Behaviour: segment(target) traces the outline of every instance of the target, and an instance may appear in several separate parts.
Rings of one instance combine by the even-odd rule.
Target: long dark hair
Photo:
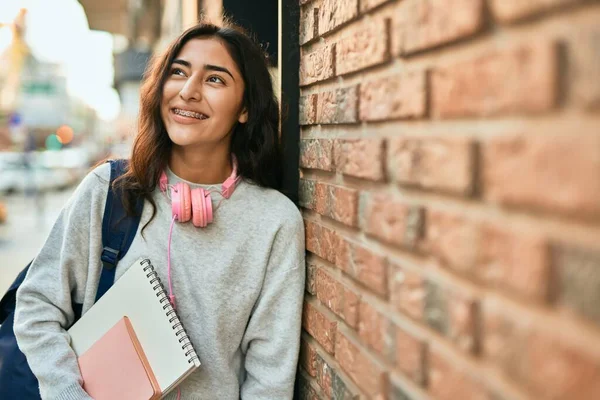
[[[256,185],[281,190],[281,151],[278,131],[279,125],[279,109],[268,67],[268,57],[266,53],[256,41],[239,27],[229,23],[223,26],[201,23],[190,28],[174,41],[163,54],[153,58],[145,74],[140,96],[140,110],[138,120],[138,131],[134,141],[128,170],[123,176],[115,181],[115,187],[124,191],[123,202],[128,214],[133,215],[136,201],[142,197],[148,200],[152,204],[153,212],[150,222],[156,214],[156,206],[150,194],[155,190],[161,172],[166,168],[169,159],[172,143],[166,131],[161,115],[162,90],[168,75],[170,65],[186,43],[194,38],[215,38],[222,41],[238,68],[245,84],[243,102],[248,112],[248,121],[243,124],[238,123],[234,128],[231,141],[231,152],[236,157],[238,166],[238,175]]]

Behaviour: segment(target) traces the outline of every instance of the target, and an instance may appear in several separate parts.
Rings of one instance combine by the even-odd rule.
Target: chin
[[[195,145],[199,144],[203,142],[203,140],[199,140],[199,138],[192,138],[187,135],[183,135],[175,133],[176,134],[170,134],[168,135],[172,143],[178,146],[186,146]]]
[[[167,129],[167,133],[171,141],[175,144],[181,146],[192,144],[200,139],[198,132],[194,132],[183,129],[179,127],[171,127]]]

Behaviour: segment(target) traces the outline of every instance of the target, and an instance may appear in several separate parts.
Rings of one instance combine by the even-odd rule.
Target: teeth
[[[190,117],[203,120],[207,118],[208,117],[203,114],[190,111],[182,110],[178,109],[174,109],[174,113],[178,114],[183,116]]]

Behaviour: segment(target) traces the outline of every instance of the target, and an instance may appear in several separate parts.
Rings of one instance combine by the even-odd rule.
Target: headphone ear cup
[[[182,182],[178,182],[175,186],[172,191],[172,211],[176,218],[180,222],[186,222],[190,220],[191,216],[191,208],[190,189],[188,185]]]
[[[182,217],[180,209],[181,209],[182,195],[181,190],[177,184],[171,187],[170,186],[171,201],[172,215],[177,221],[181,221]]]
[[[204,196],[205,208],[205,216],[206,224],[212,223],[213,221],[213,211],[211,195],[208,193]]]
[[[210,195],[209,194],[204,188],[200,188],[201,198],[200,203],[201,201],[201,219],[202,222],[200,227],[205,228],[208,224],[207,216],[207,212],[206,197]]]
[[[204,190],[201,188],[198,188],[191,190],[192,216],[192,222],[195,227],[201,227],[203,222],[202,220],[203,214],[202,209],[203,195],[201,191]]]

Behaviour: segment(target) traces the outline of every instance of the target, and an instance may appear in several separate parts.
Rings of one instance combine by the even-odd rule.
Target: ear
[[[238,118],[238,122],[241,123],[246,123],[248,120],[248,112],[246,108],[244,107]]]

